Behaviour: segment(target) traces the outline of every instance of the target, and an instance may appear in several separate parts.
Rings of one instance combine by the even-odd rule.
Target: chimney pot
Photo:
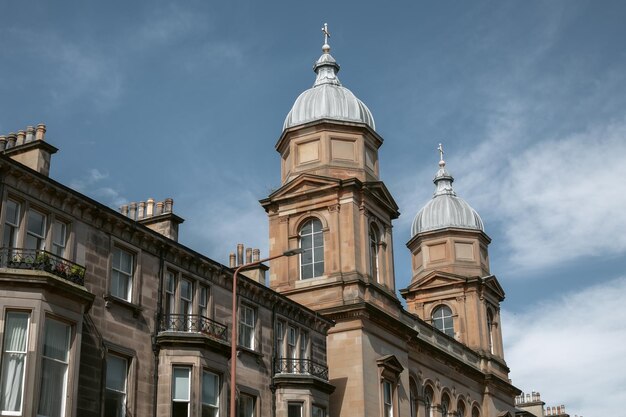
[[[245,252],[246,254],[246,263],[251,263],[252,261],[252,249],[250,248],[246,248]]]
[[[155,215],[159,215],[163,213],[164,202],[161,201],[156,203],[156,211]]]
[[[235,253],[231,252],[229,255],[229,264],[230,268],[235,268],[236,266],[236,257]]]
[[[17,138],[15,133],[13,132],[12,132],[8,134],[7,140],[8,142],[6,148],[11,148],[15,146],[16,144],[16,140]]]
[[[240,243],[238,244],[237,245],[237,264],[238,266],[243,265],[243,257],[244,245]]]
[[[45,124],[38,124],[36,130],[36,140],[44,140],[46,129],[46,128]]]
[[[172,198],[166,198],[164,201],[165,205],[164,209],[164,213],[171,213],[173,209],[173,205],[174,203]]]
[[[138,203],[137,220],[143,219],[145,214],[145,203],[146,202],[142,201]]]
[[[25,138],[26,134],[24,130],[19,130],[17,134],[16,145],[17,146],[21,145],[25,143]]]
[[[254,249],[253,252],[253,260],[254,262],[258,262],[260,259],[260,250],[258,249]]]
[[[146,210],[145,217],[152,217],[154,213],[154,200],[153,198],[149,198],[147,201],[146,206]]]
[[[7,144],[7,140],[6,136],[2,135],[0,135],[0,151],[2,151],[6,149]]]
[[[124,216],[128,216],[129,206],[127,205],[123,205],[120,207],[120,211]]]
[[[35,128],[32,126],[28,126],[26,132],[27,132],[26,135],[25,141],[26,143],[31,142],[34,140],[35,134]]]
[[[131,202],[129,205],[129,216],[132,220],[136,220],[137,204],[136,202]]]

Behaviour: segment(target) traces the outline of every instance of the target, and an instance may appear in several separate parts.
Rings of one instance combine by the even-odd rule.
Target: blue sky
[[[115,208],[124,202],[173,197],[175,211],[184,218],[180,241],[224,263],[238,241],[267,251],[267,220],[258,202],[279,186],[279,158],[274,149],[285,117],[297,95],[313,84],[312,64],[321,54],[321,24],[330,23],[332,53],[342,67],[338,78],[370,107],[385,142],[380,150],[381,176],[399,204],[402,215],[394,226],[396,281],[399,289],[407,286],[411,275],[407,248],[411,219],[432,195],[438,143],[442,141],[457,193],[479,211],[493,240],[490,251],[492,269],[508,293],[502,308],[506,355],[514,384],[526,391],[539,390],[549,405],[566,404],[571,415],[619,415],[626,399],[626,377],[615,369],[626,369],[626,308],[620,297],[626,293],[626,197],[624,181],[626,174],[626,4],[618,1],[450,1],[380,2],[350,1],[326,3],[239,1],[235,2],[9,1],[0,1],[0,132],[8,133],[42,121],[48,125],[47,139],[61,150],[54,158],[51,176]]]

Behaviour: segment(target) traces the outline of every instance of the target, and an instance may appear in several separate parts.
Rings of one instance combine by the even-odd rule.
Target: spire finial
[[[439,151],[440,157],[439,165],[443,167],[444,165],[445,167],[445,162],[443,158],[444,152],[443,148],[441,143],[439,143],[439,145],[437,149]]]
[[[330,51],[330,47],[328,43],[328,40],[331,36],[329,31],[328,30],[328,24],[324,22],[324,26],[321,29],[324,35],[324,44],[322,48],[322,49],[324,53],[328,53]]]

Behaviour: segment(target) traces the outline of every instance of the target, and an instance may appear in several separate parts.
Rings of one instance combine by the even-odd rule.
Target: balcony
[[[198,333],[223,341],[227,341],[227,326],[200,315],[170,314],[162,317],[160,325],[160,332],[175,332]]]
[[[85,267],[81,266],[47,251],[43,250],[16,248],[0,248],[0,268],[9,268],[27,270],[34,270],[45,271],[62,279],[77,285],[84,286],[85,271]]]
[[[329,377],[328,372],[328,367],[308,359],[282,358],[276,358],[274,364],[274,370],[275,374],[289,374],[296,375],[313,376],[321,379],[327,382]]]

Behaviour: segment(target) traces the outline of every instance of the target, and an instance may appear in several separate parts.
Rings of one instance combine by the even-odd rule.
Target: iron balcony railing
[[[160,331],[191,332],[195,332],[204,334],[226,341],[227,339],[227,326],[206,317],[199,315],[173,314],[165,314],[161,321]]]
[[[311,375],[327,381],[328,379],[328,367],[308,359],[286,358],[277,358],[274,363],[275,363],[274,369],[275,373],[286,374],[290,374]]]
[[[20,248],[0,248],[0,267],[33,270],[40,270],[48,272],[63,279],[78,285],[84,286],[85,267],[79,265],[45,250],[28,249]]]

